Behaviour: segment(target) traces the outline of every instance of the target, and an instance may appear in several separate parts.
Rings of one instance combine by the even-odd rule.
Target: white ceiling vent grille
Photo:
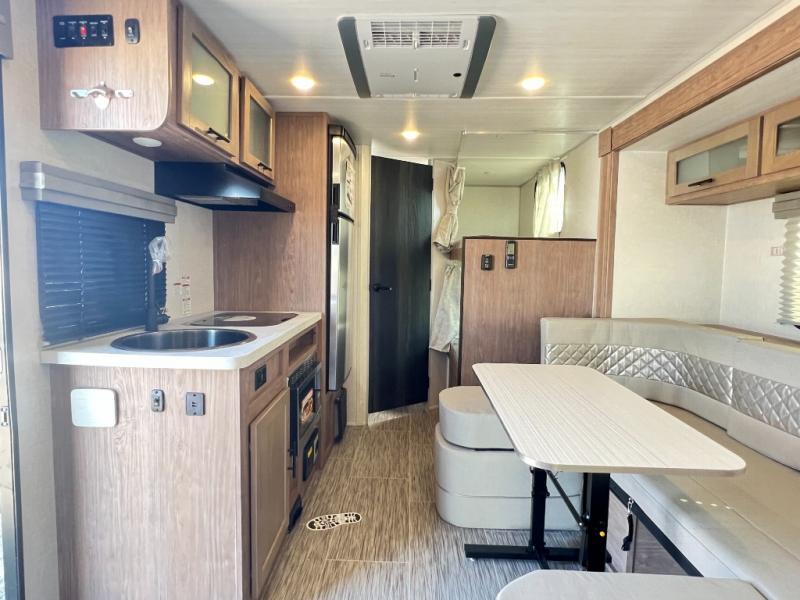
[[[342,42],[357,92],[361,98],[380,97],[418,97],[471,98],[474,93],[489,51],[496,24],[495,18],[491,16],[463,15],[430,16],[422,15],[368,15],[356,17],[341,17],[338,22]]]
[[[458,20],[374,20],[370,22],[371,40],[371,47],[376,48],[458,48],[462,46],[462,21]]]

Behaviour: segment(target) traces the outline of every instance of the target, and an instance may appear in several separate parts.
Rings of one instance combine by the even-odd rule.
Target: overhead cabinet
[[[240,90],[241,102],[240,108],[241,116],[241,139],[240,162],[270,179],[274,178],[274,156],[275,114],[269,103],[250,80],[242,77]]]
[[[667,204],[724,205],[771,197],[777,194],[800,189],[800,98],[758,115],[746,121],[667,153]]]
[[[761,126],[760,116],[668,153],[668,196],[672,197],[702,189],[709,189],[722,185],[755,177],[759,174],[759,157]]]
[[[764,119],[763,173],[774,173],[795,168],[800,168],[800,100],[796,100],[777,107],[765,114]]]
[[[274,184],[274,112],[255,85],[242,76],[228,51],[191,10],[170,0],[144,0],[110,3],[99,0],[37,0],[38,13],[41,125],[43,129],[82,131],[154,161],[215,162],[236,165],[267,184]],[[108,15],[107,29],[113,32],[113,45],[62,47],[60,23],[67,27],[70,20],[82,15]],[[136,35],[129,33],[135,25]]]
[[[180,74],[181,80],[178,115],[180,124],[198,134],[230,156],[239,155],[239,72],[228,53],[206,27],[187,8],[180,8]]]

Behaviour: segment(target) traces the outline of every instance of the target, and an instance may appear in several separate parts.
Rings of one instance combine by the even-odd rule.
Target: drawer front
[[[281,382],[281,387],[285,387],[287,375],[285,357],[285,350],[282,348],[242,370],[240,382],[241,388],[241,398],[247,405],[265,391],[274,387],[277,382]]]

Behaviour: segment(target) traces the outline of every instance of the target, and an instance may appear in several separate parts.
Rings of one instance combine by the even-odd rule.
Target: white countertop
[[[746,466],[743,459],[678,419],[594,369],[581,366],[513,364],[475,364],[474,371],[521,459],[529,466],[545,470],[591,473],[622,473],[684,475],[735,475],[743,472]]]
[[[139,329],[115,333],[83,341],[44,348],[41,353],[41,362],[47,364],[117,367],[213,370],[237,370],[248,366],[265,356],[322,319],[320,313],[297,313],[297,317],[278,325],[265,327],[227,326],[218,328],[245,331],[257,336],[253,341],[216,349],[183,351],[133,351],[117,349],[111,346],[111,342],[120,337],[143,331]],[[163,330],[191,328],[187,324],[208,317],[216,313],[206,313],[177,320],[159,328]]]

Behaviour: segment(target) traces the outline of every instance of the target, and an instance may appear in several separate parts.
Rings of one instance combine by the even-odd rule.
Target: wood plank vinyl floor
[[[536,568],[534,563],[523,561],[470,561],[463,556],[463,543],[526,544],[527,531],[471,529],[458,528],[443,521],[436,512],[433,446],[433,433],[437,418],[436,411],[415,411],[394,419],[381,421],[367,428],[348,428],[344,441],[336,447],[305,505],[301,520],[285,541],[264,598],[271,600],[492,600],[506,583]],[[307,530],[304,523],[318,515],[357,511],[364,517],[361,523],[318,532]],[[550,532],[548,542],[552,545],[577,545],[579,538],[572,532]],[[577,569],[577,564],[558,563],[558,568]]]

